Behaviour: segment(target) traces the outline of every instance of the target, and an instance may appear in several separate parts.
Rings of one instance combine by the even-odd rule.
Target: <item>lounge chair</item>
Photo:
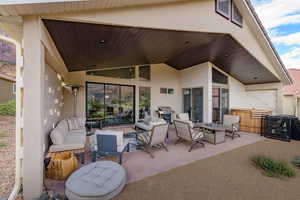
[[[96,161],[98,156],[117,155],[119,156],[119,164],[122,164],[122,156],[125,151],[129,152],[129,139],[125,138],[123,138],[123,133],[122,131],[104,130],[97,130],[95,134],[94,142],[92,152],[93,153],[92,157],[92,161],[94,162]]]
[[[224,126],[226,131],[226,135],[232,137],[233,140],[235,136],[241,137],[239,133],[238,134],[240,123],[240,117],[235,115],[224,115],[223,122],[223,126]]]
[[[182,120],[188,122],[191,128],[194,128],[194,123],[191,121],[188,113],[181,113],[177,114],[177,119]]]
[[[176,129],[176,132],[178,139],[175,144],[175,145],[180,142],[183,141],[187,141],[191,142],[191,146],[189,150],[190,153],[194,147],[198,144],[202,144],[203,148],[205,145],[203,142],[204,133],[200,130],[193,129],[190,125],[190,123],[184,120],[181,120],[177,119],[173,121]]]
[[[169,125],[167,123],[156,125],[153,126],[151,131],[148,131],[141,133],[138,134],[138,142],[142,143],[139,145],[145,152],[149,153],[152,158],[154,158],[153,154],[151,153],[151,149],[154,147],[163,147],[167,152],[168,150],[165,143],[165,141],[167,136],[168,128]]]

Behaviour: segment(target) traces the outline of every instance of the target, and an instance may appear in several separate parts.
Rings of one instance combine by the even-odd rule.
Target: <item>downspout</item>
[[[22,132],[21,128],[22,116],[21,107],[22,109],[22,96],[21,98],[22,93],[21,91],[23,87],[21,72],[21,68],[23,65],[23,61],[22,50],[21,45],[17,42],[15,43],[16,47],[16,128],[15,135],[16,143],[15,168],[15,182],[14,187],[8,199],[9,200],[15,200],[21,188],[22,180],[21,182],[22,176],[22,171],[21,173],[22,168],[23,150],[21,140],[21,136]]]
[[[0,39],[4,40],[15,45],[16,49],[16,124],[15,139],[16,143],[15,162],[15,182],[14,187],[8,199],[9,200],[15,200],[20,191],[22,182],[21,183],[22,175],[22,163],[23,155],[22,157],[23,152],[22,143],[22,136],[21,138],[22,130],[22,114],[21,110],[22,106],[22,99],[23,87],[21,71],[23,64],[22,48],[20,44],[20,43],[13,39],[0,35]]]

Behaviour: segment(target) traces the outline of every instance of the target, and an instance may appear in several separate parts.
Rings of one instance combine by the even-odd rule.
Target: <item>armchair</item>
[[[235,136],[241,137],[239,133],[238,134],[240,123],[240,117],[235,115],[224,115],[223,122],[223,126],[225,127],[226,135],[230,136],[230,138],[231,136],[233,140]]]
[[[189,151],[190,153],[194,147],[198,144],[201,144],[204,148],[205,144],[203,143],[203,139],[204,135],[202,131],[203,130],[196,130],[191,127],[189,122],[187,121],[177,119],[173,121],[176,129],[176,132],[178,139],[175,144],[185,140],[191,142],[191,145]]]

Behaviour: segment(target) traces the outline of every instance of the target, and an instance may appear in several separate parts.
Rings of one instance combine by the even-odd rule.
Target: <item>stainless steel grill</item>
[[[158,117],[159,117],[165,120],[166,122],[171,123],[172,123],[173,119],[172,117],[173,117],[174,110],[171,110],[173,109],[169,106],[158,106],[158,110],[156,111],[158,115]]]

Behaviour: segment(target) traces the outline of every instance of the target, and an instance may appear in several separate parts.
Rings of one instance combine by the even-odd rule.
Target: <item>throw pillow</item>
[[[63,144],[64,142],[64,133],[61,131],[57,129],[53,129],[50,136],[53,144],[58,145]]]

